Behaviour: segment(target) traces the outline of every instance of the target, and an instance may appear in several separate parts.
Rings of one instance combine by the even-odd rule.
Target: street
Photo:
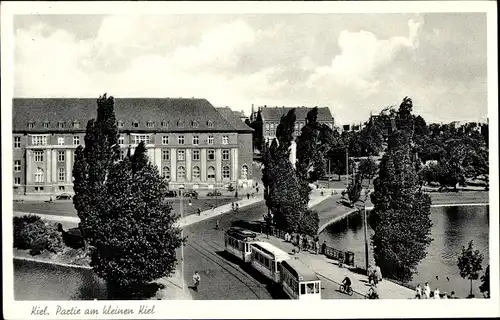
[[[196,270],[201,274],[201,283],[197,293],[190,289],[194,299],[230,299],[234,300],[247,299],[288,299],[281,290],[267,284],[263,277],[250,270],[244,270],[236,259],[231,258],[224,254],[224,230],[232,226],[242,226],[262,218],[262,214],[268,210],[263,202],[239,210],[237,213],[232,212],[218,217],[220,225],[220,230],[215,230],[216,218],[205,220],[185,228],[184,235],[189,238],[184,250],[185,258],[185,271],[184,278],[187,284],[192,284],[192,276]],[[358,299],[363,298],[359,295],[348,296],[338,291],[339,284],[321,277],[323,289],[322,298]],[[343,279],[337,279],[339,283]],[[320,208],[326,210],[329,208]]]

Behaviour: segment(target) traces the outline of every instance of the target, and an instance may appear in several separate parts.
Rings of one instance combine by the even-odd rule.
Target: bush
[[[14,218],[14,247],[20,249],[30,249],[30,254],[35,255],[39,254],[45,250],[55,253],[62,251],[63,247],[63,241],[61,233],[58,230],[56,225],[46,223],[38,217],[24,216],[18,219]]]
[[[35,215],[26,215],[19,217],[15,217],[13,218],[14,240],[14,247],[22,250],[31,248],[27,242],[26,242],[25,238],[21,234],[22,230],[29,224],[35,223],[35,222],[40,220],[40,217]]]

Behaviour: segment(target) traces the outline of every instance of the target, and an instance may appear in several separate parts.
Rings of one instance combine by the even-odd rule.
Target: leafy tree
[[[325,176],[326,170],[326,154],[332,147],[336,138],[332,129],[328,126],[324,124],[320,124],[317,119],[318,110],[316,106],[307,113],[305,126],[301,129],[301,135],[297,139],[297,157],[296,170],[297,174],[300,178],[310,183],[312,183]]]
[[[114,110],[113,97],[107,99],[105,95],[98,100],[98,119],[89,121],[85,138],[85,148],[79,147],[76,152],[76,159],[73,171],[75,190],[74,204],[80,218],[80,228],[89,247],[91,258],[91,265],[96,273],[107,281],[111,288],[132,288],[173,273],[176,263],[176,250],[182,243],[180,229],[174,226],[178,216],[171,213],[172,207],[164,200],[168,189],[168,182],[160,176],[157,168],[149,162],[144,143],[139,144],[133,156],[128,156],[122,161],[118,161],[117,132]]]
[[[317,215],[311,214],[308,210],[308,205],[310,188],[306,180],[299,179],[293,166],[290,160],[290,149],[293,138],[295,118],[295,110],[293,109],[283,116],[277,128],[276,139],[273,140],[270,145],[264,143],[262,154],[264,167],[262,180],[265,188],[264,193],[264,197],[268,208],[274,215],[276,227],[282,230],[292,232],[305,232],[308,234],[315,235],[318,229],[317,220]]]
[[[245,123],[249,126],[254,129],[253,136],[253,143],[254,149],[256,149],[260,151],[262,150],[263,142],[263,123],[261,115],[261,112],[259,111],[255,120],[252,122],[248,119],[245,120]]]
[[[490,293],[490,278],[489,265],[488,265],[484,274],[481,278],[482,283],[479,288],[481,293],[485,294],[486,297],[489,297]]]
[[[347,188],[347,195],[349,200],[352,207],[358,202],[361,196],[362,185],[361,184],[361,175],[357,174],[354,179],[353,183],[349,184]]]
[[[474,250],[473,244],[473,240],[470,240],[467,249],[463,245],[461,254],[458,258],[458,262],[457,265],[459,269],[461,277],[470,281],[470,292],[469,297],[474,297],[472,290],[472,281],[479,279],[479,273],[482,269],[482,265],[483,257],[479,250]]]
[[[387,151],[384,155],[379,166],[379,174],[374,183],[374,191],[371,195],[371,199],[374,205],[374,209],[371,214],[371,223],[375,232],[372,238],[375,260],[377,264],[387,276],[406,282],[411,280],[418,264],[427,255],[426,250],[431,241],[430,234],[431,227],[430,210],[431,201],[429,196],[419,191],[418,178],[412,148],[412,134],[413,128],[412,121],[410,100],[405,98],[398,113],[398,129],[390,132]]]
[[[375,176],[377,174],[378,166],[374,159],[370,157],[371,158],[361,160],[361,161],[359,165],[359,169],[361,177],[361,181],[364,177],[368,179],[368,185],[369,185],[371,181]]]

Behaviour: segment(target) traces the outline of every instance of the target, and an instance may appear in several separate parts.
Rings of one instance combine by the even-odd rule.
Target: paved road
[[[185,271],[184,280],[191,285],[193,272],[198,271],[201,276],[201,285],[198,292],[191,291],[194,299],[287,299],[279,288],[268,285],[266,280],[258,274],[241,266],[238,261],[224,254],[224,244],[223,231],[231,226],[252,227],[248,225],[262,218],[262,214],[267,211],[265,205],[261,203],[244,208],[237,213],[229,213],[219,217],[220,230],[214,230],[216,218],[205,220],[185,228],[184,234],[188,236],[188,243],[184,250],[185,258]],[[348,296],[338,291],[338,285],[326,279],[322,279],[323,291],[322,298],[358,299],[362,296]]]

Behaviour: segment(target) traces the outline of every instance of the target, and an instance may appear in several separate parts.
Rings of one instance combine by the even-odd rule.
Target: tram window
[[[305,284],[302,284],[300,285],[301,289],[301,293],[302,295],[306,293]]]
[[[307,293],[309,294],[313,294],[315,290],[314,289],[315,284],[313,283],[307,283]]]
[[[319,293],[320,289],[320,283],[316,282],[315,285],[315,293]]]

